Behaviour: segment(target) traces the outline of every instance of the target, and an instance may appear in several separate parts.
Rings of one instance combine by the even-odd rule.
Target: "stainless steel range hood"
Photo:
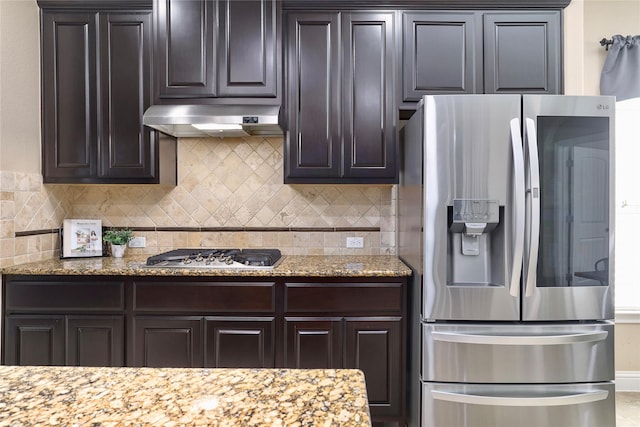
[[[200,137],[257,136],[279,136],[283,134],[280,117],[280,106],[252,105],[155,105],[148,108],[143,115],[143,124],[175,137]]]

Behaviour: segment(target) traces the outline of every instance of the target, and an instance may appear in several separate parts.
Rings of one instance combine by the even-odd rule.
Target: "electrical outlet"
[[[132,248],[142,248],[146,247],[146,238],[144,237],[135,237],[129,241],[128,246]]]
[[[349,248],[363,248],[364,246],[364,238],[362,237],[347,237],[346,240],[346,247]]]

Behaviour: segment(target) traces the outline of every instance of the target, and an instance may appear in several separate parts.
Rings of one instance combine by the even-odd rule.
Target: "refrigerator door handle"
[[[513,225],[514,234],[512,253],[511,274],[509,288],[510,294],[515,297],[519,296],[520,281],[523,259],[525,227],[525,187],[524,160],[522,139],[519,119],[515,118],[510,121],[511,137],[514,168],[513,215],[514,227]]]
[[[480,405],[503,406],[525,406],[532,407],[557,406],[572,405],[588,403],[604,400],[608,398],[608,391],[604,390],[574,394],[537,397],[516,397],[473,394],[455,393],[442,391],[432,390],[431,394],[434,399],[457,403]]]
[[[550,345],[562,345],[591,342],[604,341],[608,335],[608,331],[600,331],[596,332],[579,333],[571,334],[545,335],[520,336],[504,335],[484,335],[460,333],[442,332],[433,332],[432,336],[435,341],[464,344],[499,345],[520,345],[527,346]]]
[[[538,257],[539,245],[540,223],[540,179],[537,137],[536,128],[534,120],[530,118],[525,118],[525,129],[529,175],[529,188],[525,189],[530,202],[528,220],[528,248],[525,263],[526,269],[524,277],[524,284],[525,296],[532,296],[536,280],[536,269]]]

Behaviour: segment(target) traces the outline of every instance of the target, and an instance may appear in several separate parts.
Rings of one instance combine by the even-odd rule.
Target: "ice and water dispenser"
[[[451,286],[505,286],[505,252],[504,209],[498,200],[464,199],[453,199],[453,205],[448,206],[449,220],[448,261],[448,277],[447,284]]]

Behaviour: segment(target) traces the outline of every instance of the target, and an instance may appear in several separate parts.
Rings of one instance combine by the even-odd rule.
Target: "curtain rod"
[[[612,39],[608,39],[604,38],[600,40],[600,45],[605,47],[605,50],[609,51],[608,50],[610,45],[613,44],[613,40]]]

